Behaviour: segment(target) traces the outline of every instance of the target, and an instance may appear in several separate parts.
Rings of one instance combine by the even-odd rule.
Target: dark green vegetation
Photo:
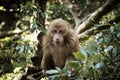
[[[32,65],[37,68],[40,64],[38,60],[37,61],[36,59],[34,64],[30,59],[32,56],[37,55],[41,55],[41,41],[42,33],[44,34],[46,31],[46,27],[48,26],[49,22],[56,18],[60,18],[60,17],[68,21],[72,26],[73,24],[73,28],[76,32],[77,33],[80,40],[80,52],[75,53],[75,56],[78,60],[78,62],[70,62],[69,64],[73,69],[72,73],[64,68],[65,69],[61,69],[57,68],[54,70],[47,71],[48,76],[43,79],[44,80],[48,80],[49,77],[52,80],[65,80],[69,79],[74,80],[109,80],[115,80],[120,79],[120,44],[120,9],[119,4],[120,6],[120,0],[48,0],[50,1],[44,0],[1,0],[0,3],[0,80],[12,80],[23,74],[27,71],[28,67]],[[40,80],[41,77],[37,79],[38,80]],[[38,33],[39,35],[37,39],[37,37]],[[38,32],[41,31],[41,34]],[[38,63],[35,62],[38,61]]]

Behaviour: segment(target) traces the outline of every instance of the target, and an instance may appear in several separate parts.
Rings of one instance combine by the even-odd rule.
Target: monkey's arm
[[[44,70],[47,70],[55,68],[54,62],[51,55],[49,54],[44,54],[42,60],[41,64],[41,68]]]

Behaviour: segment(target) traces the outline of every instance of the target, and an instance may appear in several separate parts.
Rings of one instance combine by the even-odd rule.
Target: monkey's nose
[[[56,41],[59,41],[59,38],[57,38]]]
[[[56,43],[59,43],[60,41],[60,39],[58,37],[56,40]]]

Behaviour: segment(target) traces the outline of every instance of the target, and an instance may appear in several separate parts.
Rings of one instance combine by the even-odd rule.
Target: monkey
[[[79,50],[79,40],[76,34],[69,23],[66,21],[60,18],[53,20],[50,24],[49,26],[46,34],[43,38],[42,44],[43,50],[43,56],[41,64],[41,68],[44,70],[54,69],[56,67],[62,68],[61,69],[65,67],[67,61],[72,60],[76,60],[73,54],[74,52],[78,52]]]

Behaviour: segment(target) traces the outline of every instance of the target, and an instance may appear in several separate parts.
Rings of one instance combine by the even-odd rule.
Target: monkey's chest
[[[68,49],[67,48],[63,46],[59,46],[59,49],[58,47],[54,47],[54,50],[53,48],[52,53],[55,53],[51,55],[54,55],[52,57],[55,64],[55,66],[62,68],[63,68],[66,62],[66,60],[68,56],[67,53],[68,55]]]

